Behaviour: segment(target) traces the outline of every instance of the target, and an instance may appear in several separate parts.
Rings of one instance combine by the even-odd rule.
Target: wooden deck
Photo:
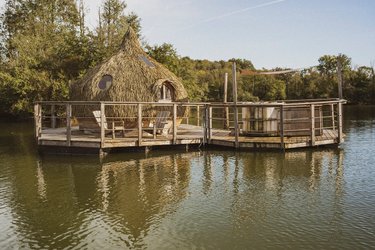
[[[204,135],[203,128],[196,126],[183,124],[178,127],[177,139],[175,143],[172,135],[163,136],[159,134],[155,140],[151,134],[144,133],[140,143],[136,132],[127,134],[125,137],[117,137],[113,139],[109,136],[105,138],[103,147],[101,144],[100,133],[85,133],[78,130],[78,127],[72,127],[70,147],[93,148],[101,149],[121,148],[147,146],[178,145],[204,144]],[[280,137],[272,137],[258,136],[260,137],[238,136],[239,148],[244,149],[291,149],[296,148],[311,147],[311,140],[309,136],[304,136],[284,137],[283,144]],[[67,147],[66,132],[66,128],[58,128],[56,129],[47,129],[43,130],[40,138],[38,138],[38,146],[52,146]],[[208,145],[231,147],[236,148],[236,143],[235,136],[231,135],[231,131],[227,130],[212,129],[212,138],[205,143]],[[315,146],[338,144],[338,135],[337,131],[329,130],[324,130],[322,135],[315,137]]]
[[[238,149],[278,149],[282,150],[329,145],[337,145],[343,142],[342,123],[342,105],[346,100],[333,99],[295,102],[253,103],[220,104],[214,103],[120,103],[98,102],[40,102],[35,105],[35,132],[38,146],[42,148],[50,148],[87,149],[96,149],[100,152],[116,148],[124,148],[183,145],[206,145],[223,146]],[[101,120],[100,124],[96,124],[96,130],[84,129],[74,125],[76,116],[72,111],[74,107],[80,105],[93,105],[92,109],[97,110],[100,105]],[[155,116],[149,118],[150,109],[160,113],[160,108],[173,110],[168,118],[169,127],[164,129],[158,134],[147,125],[149,121],[155,120]],[[114,117],[106,116],[106,107],[127,106],[137,109],[135,117]],[[119,121],[129,119],[136,120],[130,128],[123,126],[123,130],[111,130],[104,121],[106,118]],[[271,117],[259,119],[252,113],[262,111],[265,109],[274,113]],[[189,110],[183,117],[178,115],[178,110]],[[191,107],[196,107],[195,117],[191,115]],[[58,120],[55,110],[60,105]],[[223,117],[223,111],[228,112]],[[229,115],[228,110],[234,112]],[[83,118],[89,119],[90,115]],[[230,129],[228,124],[233,124]],[[59,120],[59,126],[55,124]],[[229,116],[234,117],[229,120]]]

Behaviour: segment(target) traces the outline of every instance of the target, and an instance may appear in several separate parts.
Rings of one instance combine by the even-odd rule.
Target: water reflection
[[[277,230],[282,226],[288,226],[299,211],[307,221],[313,220],[311,215],[301,212],[301,208],[315,215],[319,209],[329,209],[334,212],[330,220],[337,221],[342,213],[342,199],[344,186],[343,151],[339,149],[299,151],[283,153],[260,153],[215,151],[169,154],[164,155],[156,153],[145,160],[143,155],[135,155],[132,159],[110,158],[103,162],[90,157],[72,157],[63,162],[61,157],[46,157],[36,160],[34,165],[15,172],[11,204],[15,219],[13,223],[17,235],[21,235],[19,245],[28,248],[62,248],[69,247],[78,248],[94,246],[129,247],[144,247],[151,246],[172,248],[184,238],[189,242],[198,237],[197,246],[210,245],[227,246],[228,237],[210,243],[209,235],[218,237],[232,230],[236,233],[229,234],[239,247],[247,245],[250,239],[257,241],[268,237],[275,238],[272,229]],[[249,234],[259,226],[268,224],[270,231],[258,228],[262,234]],[[161,240],[162,231],[171,234],[165,239]],[[215,225],[216,229],[207,230],[207,225]],[[199,235],[204,228],[206,237]],[[283,220],[278,220],[282,214]]]

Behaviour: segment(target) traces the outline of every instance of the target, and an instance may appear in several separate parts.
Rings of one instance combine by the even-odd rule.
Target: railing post
[[[332,130],[335,130],[335,119],[334,108],[334,104],[329,105],[331,106],[331,116],[332,126]]]
[[[200,107],[201,106],[197,105],[197,116],[196,114],[197,118],[197,126],[200,126]]]
[[[338,112],[337,110],[338,114],[337,116],[338,122],[337,120],[338,128],[338,143],[342,143],[343,141],[342,123],[342,104],[340,100],[337,105],[338,107]]]
[[[35,136],[37,140],[41,136],[42,122],[42,111],[41,104],[38,103],[34,105],[34,113],[35,131]]]
[[[239,132],[238,115],[238,108],[236,103],[235,102],[234,111],[234,124],[235,140],[235,148],[239,148]]]
[[[69,148],[71,145],[71,114],[72,116],[71,111],[71,104],[69,103],[67,104],[66,105],[66,127],[67,125],[66,134],[66,138],[67,142],[66,143]]]
[[[212,107],[210,106],[208,110],[208,142],[211,142],[212,136],[212,118],[213,120],[212,113]]]
[[[207,130],[208,124],[208,107],[207,103],[204,107],[204,111],[203,128],[203,144],[207,144],[208,136]]]
[[[141,146],[142,144],[142,131],[143,133],[142,128],[142,104],[138,104],[137,106],[138,114],[138,146]]]
[[[101,109],[100,116],[101,114],[100,121],[101,125],[100,126],[100,134],[101,148],[105,147],[104,146],[105,140],[105,121],[104,123],[105,119],[105,104],[101,102],[100,105],[100,111]]]
[[[56,127],[56,121],[55,108],[55,104],[52,104],[51,107],[51,128],[55,129]]]
[[[174,103],[173,106],[173,144],[176,144],[177,140],[177,104]]]
[[[285,149],[284,136],[284,107],[282,104],[280,107],[280,135],[281,145],[281,149],[283,150]]]
[[[225,106],[224,109],[224,129],[229,129],[229,110],[228,106]],[[224,90],[224,104],[227,104],[227,100],[228,92],[227,94],[228,82],[228,73],[225,73]]]
[[[311,128],[311,132],[310,130],[311,136],[310,145],[313,146],[315,146],[315,106],[316,105],[312,104],[310,106],[310,112]]]

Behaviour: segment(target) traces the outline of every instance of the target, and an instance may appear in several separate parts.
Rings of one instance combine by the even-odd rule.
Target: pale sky
[[[316,65],[319,57],[325,54],[334,54],[343,53],[352,58],[353,64],[366,65],[375,64],[375,0],[238,0],[234,1],[222,0],[127,0],[127,12],[134,11],[142,20],[142,32],[148,43],[152,45],[165,42],[173,44],[180,55],[196,59],[225,60],[232,58],[243,58],[251,60],[256,68],[288,67],[297,68]],[[97,12],[102,0],[86,0],[85,3],[88,13],[87,25],[92,28],[97,24]]]

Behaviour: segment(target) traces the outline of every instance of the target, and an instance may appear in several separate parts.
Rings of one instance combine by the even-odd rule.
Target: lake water
[[[199,152],[167,151],[151,151],[146,157],[144,153],[131,153],[111,154],[101,163],[97,156],[38,156],[33,137],[33,123],[0,123],[0,249],[124,249],[128,248],[173,249],[240,249],[249,248],[260,249],[279,248],[318,249],[325,248],[354,249],[375,247],[375,107],[346,106],[344,111],[346,140],[339,148],[309,149],[287,152],[237,152],[221,150],[210,150]]]

